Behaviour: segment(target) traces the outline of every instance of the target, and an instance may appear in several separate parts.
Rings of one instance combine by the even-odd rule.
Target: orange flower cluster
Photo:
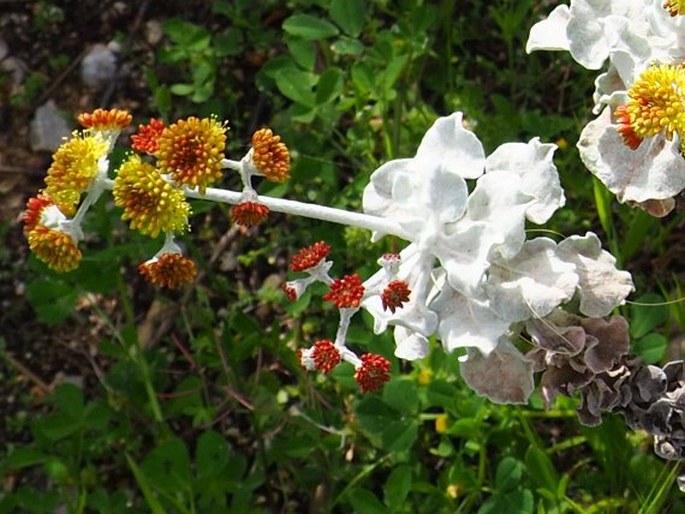
[[[265,128],[255,132],[252,138],[252,161],[257,170],[269,180],[275,182],[284,182],[288,180],[290,171],[290,158],[287,146],[281,141],[280,136],[274,135],[271,129]]]
[[[192,282],[195,278],[197,274],[197,268],[194,262],[189,258],[179,253],[165,253],[160,256],[144,263],[139,266],[139,272],[153,285],[175,289]]]

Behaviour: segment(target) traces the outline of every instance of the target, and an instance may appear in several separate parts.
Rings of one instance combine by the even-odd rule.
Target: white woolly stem
[[[408,240],[409,236],[399,224],[386,218],[309,203],[258,195],[257,200],[265,205],[272,211],[350,226],[358,227],[388,235],[393,235]],[[203,195],[196,189],[184,187],[183,190],[186,197],[236,205],[243,201],[242,192],[216,188],[207,188]],[[108,179],[102,184],[109,189],[113,188],[114,181]]]
[[[272,211],[331,222],[349,226],[353,226],[383,233],[395,235],[408,240],[408,236],[398,223],[384,218],[325,206],[284,199],[274,198],[267,196],[258,196],[258,200]],[[236,205],[241,202],[241,193],[233,191],[215,188],[207,188],[205,194],[199,193],[196,189],[184,188],[184,192],[187,197]]]

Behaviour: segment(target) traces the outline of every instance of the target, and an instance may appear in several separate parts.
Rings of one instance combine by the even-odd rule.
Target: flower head
[[[670,16],[674,17],[680,15],[685,15],[685,0],[666,0],[663,5],[663,8],[667,10]]]
[[[226,133],[227,127],[214,118],[202,118],[190,117],[185,120],[180,120],[166,128],[158,138],[159,147],[155,154],[158,159],[159,166],[171,175],[176,183],[191,187],[197,187],[201,194],[205,192],[207,186],[213,183],[222,176],[222,160],[226,143]]]
[[[296,280],[292,281],[288,281],[282,285],[282,289],[285,295],[290,302],[294,302],[298,300],[305,288],[303,282]]]
[[[315,369],[327,374],[341,362],[342,358],[339,349],[329,340],[318,340],[311,348],[299,351],[298,356],[303,367],[308,370],[313,370]]]
[[[304,248],[295,255],[291,257],[290,269],[297,272],[306,270],[315,267],[327,256],[330,250],[330,246],[323,241],[319,241],[311,245]]]
[[[252,162],[260,174],[265,176],[268,180],[276,182],[284,182],[289,178],[290,166],[290,158],[287,146],[283,143],[278,135],[274,135],[271,129],[266,128],[256,131],[252,138]]]
[[[26,210],[22,217],[24,223],[23,232],[27,235],[41,222],[41,218],[44,210],[47,206],[55,205],[53,200],[49,196],[42,192],[35,197],[30,198],[27,202]]]
[[[371,392],[375,392],[381,389],[382,385],[390,379],[389,370],[390,372],[390,362],[380,355],[376,354],[366,353],[361,356],[361,364],[357,369],[354,376],[363,393]]]
[[[132,116],[128,111],[117,109],[106,110],[99,108],[90,113],[83,113],[78,116],[78,121],[83,127],[105,132],[114,131],[118,132],[130,124],[132,120]]]
[[[47,172],[45,193],[50,196],[65,214],[69,215],[73,214],[82,194],[88,187],[98,174],[100,170],[99,161],[108,154],[109,145],[104,139],[95,133],[86,133],[80,135],[75,133],[73,138],[62,144],[53,155],[53,162]]]
[[[139,125],[137,134],[131,135],[132,148],[137,151],[151,154],[155,154],[159,148],[159,139],[165,127],[164,121],[152,117],[147,125]]]
[[[248,228],[257,225],[266,219],[270,211],[266,205],[258,201],[244,201],[231,208],[230,215],[232,221],[237,224]]]
[[[386,253],[380,257],[377,262],[390,276],[394,276],[398,273],[401,262],[402,262],[400,254],[396,253]]]
[[[187,219],[190,213],[190,205],[186,202],[182,191],[175,188],[165,180],[156,168],[152,165],[143,161],[138,155],[133,155],[120,166],[114,185],[113,192],[116,205],[124,208],[122,219],[129,219],[131,228],[139,230],[143,234],[155,237],[161,232],[184,232],[188,226]]]
[[[139,267],[139,272],[153,285],[175,289],[192,282],[195,278],[197,274],[197,268],[194,262],[189,258],[179,253],[172,252],[168,252],[142,263]]]
[[[341,278],[335,279],[330,285],[330,290],[327,294],[323,296],[323,299],[332,302],[338,308],[356,308],[360,305],[364,292],[364,287],[358,273],[351,275],[346,275]]]
[[[628,145],[633,148],[635,141],[654,136],[660,133],[664,133],[667,139],[671,140],[676,132],[685,134],[685,66],[660,64],[653,66],[644,71],[632,85],[628,92],[628,103],[619,110],[619,131]]]
[[[382,305],[384,310],[389,310],[394,314],[396,309],[401,308],[403,304],[409,301],[410,291],[407,282],[403,280],[392,280],[386,287],[381,294]]]
[[[50,269],[60,272],[66,272],[71,271],[77,268],[82,257],[81,252],[72,236],[62,231],[42,225],[38,225],[29,232],[28,237],[29,246],[32,252],[36,255],[38,259],[46,263]]]

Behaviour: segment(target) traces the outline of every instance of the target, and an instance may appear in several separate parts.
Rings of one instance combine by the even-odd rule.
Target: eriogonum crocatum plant
[[[667,0],[572,0],[570,6],[558,5],[546,19],[532,26],[526,50],[568,50],[578,63],[591,70],[601,69],[608,60],[608,68],[597,77],[594,98],[598,117],[587,125],[581,135],[578,145],[583,162],[621,202],[635,204],[654,215],[663,217],[675,207],[674,197],[685,189],[685,145],[681,141],[685,133],[685,11],[682,2]]]
[[[63,273],[77,268],[81,258],[82,222],[88,210],[104,191],[109,190],[131,228],[151,237],[165,236],[160,250],[138,266],[141,274],[155,286],[176,288],[193,283],[198,269],[176,241],[188,232],[192,198],[231,204],[231,220],[246,227],[259,224],[271,210],[370,230],[374,241],[389,235],[406,242],[400,252],[378,256],[378,271],[366,278],[353,271],[331,277],[333,247],[319,240],[292,256],[290,270],[300,275],[282,285],[288,300],[295,301],[316,281],[329,287],[323,298],[340,313],[336,334],[325,334],[297,352],[302,367],[327,374],[344,361],[351,364],[361,392],[376,392],[391,378],[391,364],[387,356],[357,351],[348,345],[347,333],[354,315],[363,308],[373,317],[376,335],[392,327],[397,358],[413,360],[426,356],[432,341],[439,341],[447,352],[459,351],[463,379],[473,390],[497,403],[526,403],[534,388],[534,373],[541,373],[541,395],[548,405],[559,394],[582,396],[579,417],[586,424],[599,424],[603,412],[622,412],[633,426],[646,428],[656,436],[658,453],[673,459],[685,455],[684,427],[670,422],[678,412],[683,366],[646,367],[630,357],[627,321],[612,313],[634,289],[630,273],[616,269],[614,257],[604,250],[596,234],[573,235],[557,241],[547,237],[528,237],[527,226],[544,224],[566,202],[552,157],[556,147],[535,138],[526,143],[505,143],[486,156],[479,138],[464,126],[461,112],[437,119],[426,133],[413,157],[388,161],[373,172],[362,196],[363,213],[258,195],[251,182],[256,174],[278,183],[290,178],[290,155],[285,143],[269,129],[257,130],[245,155],[237,162],[224,156],[228,125],[214,118],[189,118],[168,124],[153,118],[131,137],[131,151],[116,170],[110,170],[109,156],[121,129],[131,123],[131,116],[122,110],[99,110],[78,118],[84,127],[57,150],[43,190],[27,202],[24,230],[32,252],[52,269]],[[226,170],[235,170],[242,180],[241,192],[214,187]],[[637,138],[679,141],[677,127],[655,135],[637,134]],[[617,138],[630,131],[616,124]],[[636,108],[627,101],[625,117]]]

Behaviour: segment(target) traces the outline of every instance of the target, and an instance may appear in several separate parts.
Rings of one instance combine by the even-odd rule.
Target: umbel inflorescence
[[[541,392],[548,405],[557,394],[581,394],[580,417],[587,424],[599,423],[603,411],[622,411],[633,427],[654,419],[647,401],[659,397],[663,408],[675,408],[670,399],[682,373],[675,364],[663,369],[642,366],[629,356],[627,322],[611,314],[634,289],[630,274],[620,270],[595,234],[573,235],[557,241],[547,237],[530,238],[526,226],[545,224],[566,201],[553,160],[555,145],[541,143],[536,137],[526,143],[505,143],[486,156],[480,140],[464,126],[461,112],[437,119],[425,134],[414,157],[388,161],[373,172],[362,196],[363,213],[258,195],[251,178],[258,175],[279,183],[290,178],[290,154],[284,142],[268,128],[253,134],[250,148],[238,162],[224,157],[228,125],[214,118],[187,118],[168,125],[154,118],[131,135],[131,150],[116,170],[110,170],[109,156],[122,129],[132,121],[124,110],[99,110],[78,117],[84,127],[56,151],[42,191],[28,201],[23,226],[31,251],[52,269],[63,273],[77,268],[81,259],[82,222],[89,208],[109,189],[131,228],[153,238],[165,235],[160,250],[139,266],[140,273],[154,285],[174,288],[193,283],[198,268],[175,241],[188,232],[192,198],[232,204],[231,220],[249,227],[264,221],[271,210],[371,230],[373,242],[389,234],[407,243],[399,252],[380,255],[377,272],[365,278],[354,272],[331,277],[330,244],[318,240],[291,257],[290,269],[298,275],[282,285],[288,300],[297,301],[313,283],[322,282],[329,290],[323,297],[339,314],[337,333],[325,335],[297,353],[303,368],[328,373],[345,361],[354,367],[354,377],[362,392],[376,392],[392,377],[389,356],[356,351],[348,345],[348,330],[355,314],[364,308],[373,318],[376,335],[392,327],[396,357],[412,361],[426,356],[433,341],[439,341],[448,353],[459,349],[462,377],[472,389],[498,403],[525,403],[533,392],[536,374],[541,374]],[[669,431],[659,424],[658,442],[661,455],[685,455],[683,426]],[[226,169],[238,172],[243,190],[235,191],[214,187]],[[632,124],[631,107],[625,109],[626,124]]]

